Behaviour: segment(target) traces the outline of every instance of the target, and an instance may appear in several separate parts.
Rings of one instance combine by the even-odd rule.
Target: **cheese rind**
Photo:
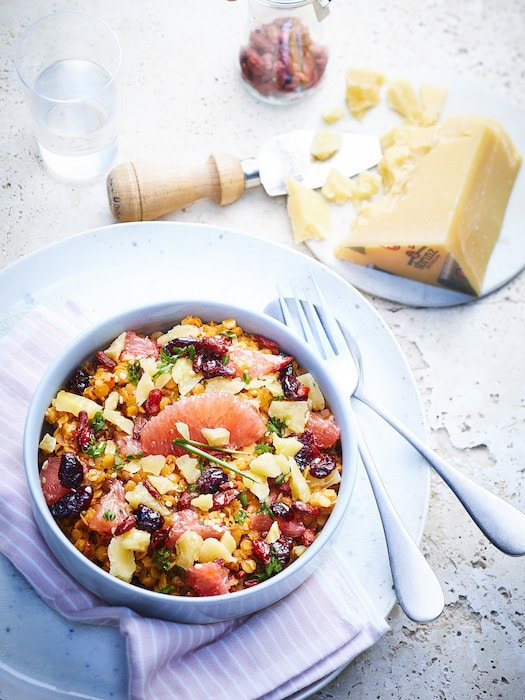
[[[436,128],[436,143],[426,154],[419,157],[411,170],[401,173],[385,197],[367,207],[354,221],[350,236],[335,248],[336,257],[362,265],[370,266],[424,283],[451,288],[476,295],[480,295],[487,266],[500,232],[508,201],[522,159],[500,123],[487,117],[452,117]]]

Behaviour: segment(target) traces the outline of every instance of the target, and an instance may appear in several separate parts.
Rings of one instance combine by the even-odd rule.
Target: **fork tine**
[[[285,324],[301,332],[305,340],[309,343],[316,342],[312,335],[311,330],[305,318],[303,309],[298,298],[293,290],[291,298],[285,297],[278,285],[277,288],[280,307],[284,318]]]
[[[287,301],[282,292],[279,286],[277,284],[278,299],[283,318],[286,325],[292,328],[297,328],[297,323],[290,311]]]
[[[320,316],[324,327],[325,333],[328,334],[333,344],[334,351],[338,354],[342,352],[349,352],[348,344],[336,318],[333,313],[326,298],[313,275],[310,275],[311,282],[315,290],[316,296],[318,300],[317,312]]]
[[[302,318],[306,324],[310,329],[312,343],[321,349],[324,358],[327,359],[334,354],[332,344],[320,317],[316,306],[312,300],[307,287],[303,283],[302,288],[302,292],[305,298],[305,302],[301,305]],[[294,295],[297,299],[297,294]]]

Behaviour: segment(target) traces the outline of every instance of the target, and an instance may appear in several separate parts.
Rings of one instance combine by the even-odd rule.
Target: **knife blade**
[[[324,161],[315,160],[310,153],[311,144],[316,130],[300,129],[276,136],[263,145],[257,157],[241,159],[222,153],[212,154],[204,164],[190,166],[180,165],[158,165],[139,162],[122,163],[111,170],[106,182],[109,205],[113,215],[119,222],[152,220],[202,198],[208,198],[223,206],[236,201],[245,190],[261,185],[269,196],[286,195],[285,177],[292,176],[299,180],[307,187],[315,189],[323,185],[331,168],[336,168],[345,175],[350,177],[377,165],[382,156],[379,139],[372,135],[343,132],[340,147],[335,155]]]

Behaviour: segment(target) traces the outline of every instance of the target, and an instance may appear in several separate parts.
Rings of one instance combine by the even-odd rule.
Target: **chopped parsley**
[[[264,571],[252,575],[248,578],[259,581],[263,581],[282,571],[283,565],[279,561],[275,554],[271,554],[269,562],[265,566]]]
[[[102,456],[104,454],[106,446],[106,441],[101,442],[97,442],[94,436],[91,434],[89,444],[82,449],[87,455],[94,458]]]
[[[274,519],[274,515],[270,507],[267,503],[262,503],[259,507],[256,512],[262,514],[268,515],[273,519]]]
[[[276,449],[272,446],[267,444],[256,444],[255,449],[256,454],[261,455],[259,454],[268,453],[266,452],[274,453]]]
[[[129,382],[135,385],[137,385],[143,373],[143,369],[140,363],[140,360],[137,359],[127,365],[127,373]]]
[[[112,510],[108,509],[106,509],[103,514],[104,519],[107,521],[113,521],[116,519],[116,515]]]
[[[281,437],[286,426],[286,423],[282,420],[272,416],[267,423],[267,427],[269,431],[274,433]]]
[[[95,432],[101,430],[105,427],[105,422],[102,411],[97,411],[93,417],[90,422],[91,427]]]
[[[243,509],[239,509],[233,516],[234,521],[238,524],[243,524],[248,516],[248,512]]]
[[[162,547],[153,551],[152,556],[153,561],[158,568],[165,572],[169,571],[173,568],[174,564],[172,560],[174,555],[168,547]]]

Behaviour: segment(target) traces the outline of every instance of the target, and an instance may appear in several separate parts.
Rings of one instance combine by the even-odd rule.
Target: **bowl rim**
[[[320,355],[291,329],[267,313],[228,303],[193,297],[158,302],[118,312],[95,322],[71,339],[45,369],[32,396],[26,415],[23,440],[24,469],[30,493],[31,504],[38,527],[55,556],[60,560],[47,535],[55,536],[56,546],[61,547],[84,568],[90,571],[111,589],[151,602],[198,609],[207,607],[211,603],[220,605],[222,601],[234,602],[261,596],[266,591],[284,582],[327,549],[351,501],[355,486],[357,467],[357,443],[353,422],[349,416],[350,408],[345,409],[344,404],[350,401],[326,367]],[[305,354],[308,360],[299,359],[300,366],[312,373],[327,398],[327,402],[341,429],[343,473],[338,499],[333,510],[315,541],[299,558],[276,575],[252,587],[239,591],[211,596],[171,596],[144,588],[114,577],[83,555],[60,529],[44,499],[39,477],[38,460],[38,447],[45,422],[43,418],[46,409],[73,369],[92,357],[97,350],[126,330],[148,333],[172,326],[191,313],[205,322],[233,317],[245,332],[258,332],[249,323],[265,325],[264,335],[278,342],[281,351],[286,352],[288,343],[299,348],[299,355]],[[79,584],[89,588],[76,573],[68,572]],[[212,315],[204,315],[199,309],[210,310]],[[160,316],[162,320],[161,327],[155,320]],[[64,371],[60,369],[65,362],[69,362]],[[346,412],[347,420],[341,421]]]

